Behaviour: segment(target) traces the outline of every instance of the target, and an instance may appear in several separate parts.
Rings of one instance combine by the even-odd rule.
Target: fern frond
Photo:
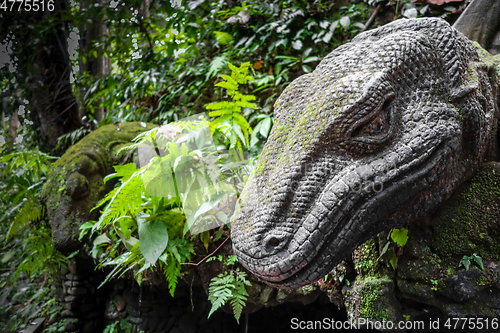
[[[237,90],[238,84],[238,83],[235,79],[228,75],[221,74],[220,77],[227,81],[230,84],[235,87],[237,88],[235,89],[233,90]]]
[[[141,195],[144,190],[144,185],[142,179],[141,174],[138,170],[126,181],[122,182],[120,186],[114,190],[102,200],[98,204],[98,205],[110,200],[104,211],[97,222],[92,229],[92,232],[104,227],[117,217],[127,215],[128,211],[140,206],[142,203]]]
[[[234,94],[234,90],[235,92],[238,88],[238,86],[236,86],[228,82],[223,81],[216,84],[215,86],[225,88],[228,90],[228,93],[230,96]]]
[[[9,228],[6,239],[6,242],[10,241],[12,238],[20,229],[25,227],[30,221],[35,222],[41,219],[43,215],[44,211],[44,206],[37,201],[34,196],[30,195],[27,200],[23,207],[19,210]]]
[[[223,101],[219,102],[216,102],[205,105],[205,108],[212,110],[231,109],[233,105],[233,102]]]
[[[178,281],[178,277],[180,273],[181,268],[180,263],[176,260],[175,260],[173,256],[169,254],[167,258],[167,262],[164,267],[164,273],[167,280],[169,284],[169,291],[172,297],[174,297],[174,295],[176,287]]]

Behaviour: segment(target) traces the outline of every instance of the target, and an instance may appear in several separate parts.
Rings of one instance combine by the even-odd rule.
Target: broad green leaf
[[[299,50],[302,49],[303,45],[302,41],[300,40],[295,40],[297,41],[292,41],[291,46],[292,44],[292,46],[295,50]]]
[[[266,138],[268,137],[271,127],[271,118],[269,117],[265,118],[261,122],[262,124],[259,131],[262,136]]]
[[[328,32],[324,35],[326,36],[323,36],[322,41],[325,43],[329,43],[333,35],[333,33],[332,32]]]
[[[307,63],[317,61],[319,60],[319,58],[315,56],[307,58],[304,60],[303,59],[303,63]]]
[[[98,236],[97,236],[93,243],[93,244],[95,247],[102,244],[107,244],[111,242],[111,240],[106,236],[108,235],[103,234]]]
[[[463,265],[468,272],[470,265],[471,261],[470,263],[470,258],[466,255],[465,254],[460,262],[460,265]]]
[[[88,232],[88,231],[92,229],[92,228],[96,222],[94,221],[89,221],[81,225],[79,229],[81,230],[79,237],[79,240],[82,240]]]
[[[225,45],[229,44],[234,40],[233,36],[225,32],[217,31],[215,31],[216,38],[220,45]]]
[[[344,29],[346,29],[350,26],[351,22],[350,18],[347,16],[345,16],[340,19],[340,23]]]
[[[205,248],[208,254],[208,248],[210,241],[210,232],[208,230],[201,233],[200,234],[200,239],[204,245]]]
[[[393,248],[390,248],[388,252],[389,261],[393,269],[395,270],[397,266],[397,263],[398,259]]]
[[[471,256],[472,258],[478,265],[483,271],[484,269],[482,258],[475,253]]]
[[[139,250],[147,261],[152,265],[154,265],[167,246],[168,242],[168,233],[165,224],[160,220],[155,220],[147,222],[145,218],[141,216],[137,216],[138,230],[140,243],[139,244]]]
[[[408,239],[407,232],[408,234],[408,230],[404,228],[400,228],[402,229],[393,229],[393,231],[391,233],[391,239],[395,242],[400,246],[404,246],[406,243]]]
[[[219,203],[222,199],[224,197],[225,193],[224,193],[213,196],[211,201],[205,202],[194,212],[189,216],[186,222],[185,232],[191,228],[191,227],[194,223],[197,217],[198,217],[209,211],[219,204]]]

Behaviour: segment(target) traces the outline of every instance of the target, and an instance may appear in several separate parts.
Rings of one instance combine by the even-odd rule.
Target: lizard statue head
[[[271,285],[284,288],[301,286],[319,280],[363,242],[382,231],[411,222],[433,212],[471,173],[484,156],[492,137],[493,120],[496,113],[496,73],[483,64],[475,48],[466,38],[442,19],[412,19],[397,21],[377,29],[362,33],[324,58],[313,72],[299,77],[288,86],[275,104],[275,124],[255,168],[240,197],[239,208],[233,217],[232,238],[234,251],[240,263],[260,279]]]
[[[42,191],[42,196],[47,208],[47,213],[52,229],[52,240],[55,248],[62,252],[67,253],[80,249],[83,243],[79,238],[80,226],[90,220],[97,220],[99,213],[98,209],[91,211],[94,207],[113,187],[113,182],[104,183],[103,179],[113,171],[113,164],[123,164],[130,161],[132,157],[130,153],[118,153],[119,149],[125,145],[131,144],[132,139],[144,131],[154,128],[154,125],[136,122],[106,125],[94,131],[69,148],[61,158],[51,166],[47,179]]]

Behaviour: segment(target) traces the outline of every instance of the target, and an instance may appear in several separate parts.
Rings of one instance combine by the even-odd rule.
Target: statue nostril
[[[272,238],[268,239],[267,244],[271,246],[278,246],[281,242],[281,240],[275,237],[270,237]]]

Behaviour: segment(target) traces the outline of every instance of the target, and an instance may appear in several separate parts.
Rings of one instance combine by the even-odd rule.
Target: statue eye
[[[376,145],[385,143],[391,138],[395,128],[394,123],[394,111],[395,107],[393,102],[395,98],[395,94],[391,91],[380,101],[373,111],[352,125],[351,129],[347,132],[347,136],[351,138],[351,143],[357,146],[356,150],[364,150],[363,147],[367,145],[371,147],[370,150]]]
[[[392,99],[385,101],[380,109],[375,112],[372,117],[368,119],[357,127],[351,132],[351,138],[364,139],[373,140],[378,141],[377,138],[381,139],[387,134],[391,127],[391,113],[390,111],[391,107]]]
[[[88,179],[80,173],[76,173],[71,175],[67,182],[67,190],[73,199],[77,200],[83,198],[88,195],[90,189]]]

